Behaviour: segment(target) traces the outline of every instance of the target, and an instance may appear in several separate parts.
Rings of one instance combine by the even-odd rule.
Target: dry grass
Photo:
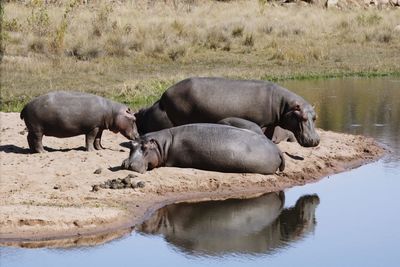
[[[400,72],[400,33],[393,31],[398,22],[398,9],[351,9],[343,11],[332,9],[326,10],[311,6],[297,6],[285,7],[268,5],[265,1],[218,1],[182,0],[160,1],[124,1],[117,3],[97,0],[88,5],[83,5],[76,1],[58,1],[54,4],[45,5],[39,0],[26,4],[16,2],[6,3],[3,26],[5,37],[5,55],[1,69],[2,73],[1,84],[2,110],[19,109],[13,103],[22,96],[30,97],[45,92],[62,88],[98,92],[121,99],[127,94],[136,106],[149,103],[160,94],[165,87],[177,80],[193,75],[215,75],[246,78],[257,78],[300,75],[311,75],[358,72]]]

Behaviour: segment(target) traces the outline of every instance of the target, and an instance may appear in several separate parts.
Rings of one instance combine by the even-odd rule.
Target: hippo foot
[[[46,153],[46,152],[43,148],[39,149],[38,149],[34,148],[36,149],[31,149],[31,153]]]

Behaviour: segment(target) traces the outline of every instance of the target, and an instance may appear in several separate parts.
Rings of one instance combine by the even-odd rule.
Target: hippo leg
[[[30,149],[32,153],[41,153],[45,152],[45,151],[42,144],[43,133],[33,132],[29,131],[27,138]]]
[[[104,148],[101,144],[102,130],[99,130],[99,131],[96,136],[94,142],[94,148],[97,150],[105,149]]]
[[[95,139],[99,132],[99,128],[94,128],[93,130],[86,134],[86,150],[89,151],[93,151],[94,149],[94,145]]]

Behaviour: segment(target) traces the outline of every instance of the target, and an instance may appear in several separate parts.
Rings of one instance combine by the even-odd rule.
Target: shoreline
[[[93,185],[111,178],[123,177],[134,172],[116,168],[129,152],[125,149],[118,149],[126,140],[121,136],[106,132],[103,143],[107,147],[113,147],[102,151],[90,152],[79,151],[79,146],[83,146],[83,137],[60,139],[45,137],[44,144],[57,150],[43,154],[27,154],[26,133],[21,134],[24,128],[23,122],[17,119],[18,113],[0,113],[2,135],[0,149],[2,175],[0,181],[0,245],[30,247],[53,247],[86,246],[103,243],[126,235],[158,209],[166,205],[179,202],[196,202],[210,200],[222,200],[230,198],[251,198],[265,193],[282,190],[295,186],[316,182],[327,176],[352,169],[381,158],[387,150],[372,139],[366,137],[319,130],[322,142],[317,148],[302,148],[296,143],[282,143],[278,145],[285,154],[286,162],[285,171],[272,175],[221,173],[191,169],[167,168],[159,168],[142,175],[137,174],[133,181],[142,181],[146,185],[142,188],[113,190],[109,189],[101,189],[95,193],[90,191]],[[104,170],[99,174],[93,173],[99,166]]]

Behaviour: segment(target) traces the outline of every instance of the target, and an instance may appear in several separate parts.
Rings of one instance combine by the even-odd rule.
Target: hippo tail
[[[281,159],[281,163],[279,167],[279,170],[282,171],[285,169],[285,159],[283,154],[280,150],[279,153],[279,155]]]

